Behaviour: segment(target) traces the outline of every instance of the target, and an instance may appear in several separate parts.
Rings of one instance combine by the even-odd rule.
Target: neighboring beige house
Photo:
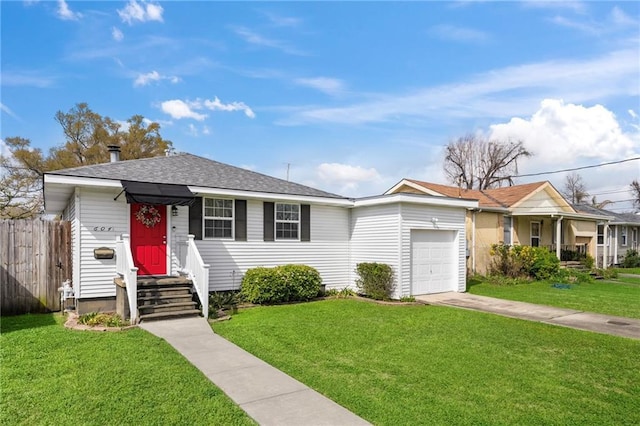
[[[638,250],[640,245],[640,214],[628,213],[618,213],[602,209],[587,205],[574,205],[574,208],[581,213],[606,215],[613,218],[609,223],[609,228],[607,234],[608,238],[604,239],[605,223],[598,223],[597,246],[597,256],[598,264],[602,264],[602,260],[605,255],[606,249],[607,265],[616,265],[621,263],[624,259],[628,250]]]
[[[404,179],[385,193],[410,193],[478,200],[479,207],[468,209],[466,214],[468,267],[471,272],[486,273],[491,261],[490,249],[493,244],[502,243],[508,244],[546,247],[562,260],[575,260],[587,254],[597,258],[598,224],[602,224],[604,234],[608,231],[608,222],[614,218],[606,214],[579,212],[547,181],[486,190],[472,190],[409,179]]]

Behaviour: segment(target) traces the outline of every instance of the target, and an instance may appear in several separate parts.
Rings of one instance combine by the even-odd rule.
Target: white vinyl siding
[[[455,252],[456,272],[456,278],[457,288],[453,289],[463,293],[466,289],[466,245],[465,218],[466,210],[462,208],[456,208],[433,206],[426,206],[411,204],[401,204],[402,246],[401,255],[402,263],[399,284],[399,296],[405,296],[410,295],[411,289],[411,230],[456,231],[453,244]]]
[[[443,230],[455,232],[453,240],[455,269],[455,291],[465,291],[466,285],[465,232],[465,209],[422,205],[406,203],[394,203],[380,206],[359,207],[352,210],[351,238],[351,271],[355,270],[357,264],[363,262],[374,262],[390,264],[394,271],[396,287],[393,296],[397,298],[411,294],[411,249],[411,232],[418,230]],[[349,282],[353,283],[357,277],[355,272]]]
[[[182,266],[180,263],[180,259],[184,259],[186,255],[186,247],[185,243],[188,239],[189,215],[189,206],[177,206],[178,215],[170,217],[171,227],[168,237],[168,244],[170,248],[171,263],[170,274],[176,275]]]
[[[310,265],[318,270],[327,288],[341,288],[345,286],[349,272],[349,210],[342,207],[332,207],[312,204],[310,220],[311,242],[306,242],[281,240],[273,242],[263,242],[263,202],[259,200],[247,200],[247,241],[217,240],[200,240],[196,242],[204,262],[210,264],[210,291],[239,289],[243,275],[248,269],[259,266],[271,267],[289,263]]]
[[[77,215],[77,208],[76,210],[77,203],[78,189],[75,189],[69,200],[69,201],[62,214],[62,219],[70,222],[72,267],[72,271],[65,271],[68,275],[65,277],[71,279],[74,289],[77,293],[77,283],[79,283],[80,270],[79,255],[79,234],[78,230],[79,226],[79,221]]]
[[[397,288],[399,280],[401,246],[400,242],[401,220],[399,203],[385,205],[354,208],[351,213],[351,264],[349,269],[351,276],[349,283],[355,289],[355,281],[358,277],[354,271],[358,263],[368,262],[385,263],[392,267]]]
[[[79,278],[79,283],[74,283],[77,297],[86,298],[115,296],[115,259],[94,259],[94,249],[101,247],[115,248],[116,237],[129,232],[129,210],[124,196],[119,197],[117,201],[113,201],[120,191],[112,189],[104,190],[81,188],[80,193],[78,213],[80,241],[79,250],[80,265]]]

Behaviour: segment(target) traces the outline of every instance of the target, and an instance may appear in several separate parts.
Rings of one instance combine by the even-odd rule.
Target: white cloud
[[[439,119],[468,117],[473,119],[503,117],[532,114],[532,105],[537,105],[542,98],[561,98],[580,103],[619,95],[628,96],[640,96],[639,53],[637,49],[615,51],[596,58],[581,60],[560,60],[511,66],[468,77],[463,81],[420,89],[401,94],[380,94],[370,97],[370,101],[344,106],[324,108],[308,107],[297,108],[290,119],[281,120],[278,124],[291,125],[312,122],[330,122],[348,124],[357,124],[394,121],[399,122],[414,117]]]
[[[233,102],[226,104],[222,103],[217,96],[213,100],[201,99],[197,99],[193,101],[171,100],[167,101],[161,103],[161,108],[165,113],[170,114],[174,119],[191,118],[202,122],[208,115],[195,112],[204,110],[233,112],[236,111],[243,111],[248,118],[255,118],[255,112],[243,102]],[[209,131],[207,127],[207,132]]]
[[[1,156],[12,158],[13,156],[8,145],[5,143],[3,139],[0,139],[0,155],[3,155]]]
[[[233,102],[225,104],[220,101],[218,97],[215,97],[213,101],[209,100],[204,100],[202,104],[207,109],[215,111],[216,110],[233,112],[231,111],[244,111],[245,115],[250,118],[255,118],[255,114],[250,107],[249,107],[243,102]],[[196,105],[199,105],[199,101],[196,101]]]
[[[616,5],[605,18],[600,20],[596,20],[589,18],[568,18],[564,16],[556,16],[551,19],[551,22],[564,27],[576,29],[582,32],[598,36],[632,28],[637,28],[640,23],[638,19],[634,19]]]
[[[205,126],[202,127],[202,134],[205,135],[210,135],[211,132],[210,131],[209,127],[205,125]]]
[[[139,87],[148,85],[154,82],[157,82],[163,80],[168,80],[172,83],[176,83],[180,81],[179,77],[175,76],[165,76],[160,74],[155,70],[145,74],[139,74],[136,78],[133,83],[134,87]]]
[[[124,39],[124,35],[122,31],[116,27],[112,27],[112,38],[116,41],[121,41]]]
[[[82,16],[82,14],[77,12],[73,12],[69,7],[65,0],[58,0],[58,7],[56,13],[58,17],[62,20],[79,20]]]
[[[318,178],[326,184],[341,186],[342,191],[350,191],[357,189],[360,183],[378,180],[381,177],[375,168],[364,168],[360,166],[355,166],[347,164],[335,163],[321,163],[316,169]]]
[[[136,21],[142,22],[153,21],[163,22],[163,18],[162,15],[164,10],[160,5],[155,3],[142,1],[138,2],[135,0],[130,0],[123,10],[117,10],[117,12],[123,22],[125,22],[131,25]]]
[[[272,12],[264,12],[265,15],[269,20],[272,25],[279,27],[295,27],[299,26],[303,21],[299,18],[293,17],[289,17],[276,14]]]
[[[17,70],[15,71],[2,69],[2,77],[0,81],[3,86],[25,86],[43,88],[51,87],[55,83],[55,79],[53,76],[45,75],[40,71],[28,70]]]
[[[502,140],[511,139],[524,141],[525,146],[535,155],[519,163],[521,174],[545,172],[598,164],[640,156],[640,131],[623,132],[614,114],[601,105],[585,106],[568,103],[555,99],[545,99],[538,110],[529,118],[514,117],[506,123],[491,125],[490,137]],[[640,174],[640,163],[636,161],[578,171],[587,185],[588,192],[593,194],[610,191],[612,187],[627,185]],[[537,180],[550,180],[558,189],[562,189],[565,173],[525,178],[530,181]],[[619,199],[629,198],[627,193],[600,195],[598,199],[604,198]]]
[[[293,81],[298,85],[308,87],[315,89],[330,95],[335,95],[339,94],[344,91],[344,84],[341,80],[333,78],[323,77],[317,77],[313,78],[298,78]]]
[[[0,110],[13,118],[17,120],[21,120],[20,119],[9,107],[2,103],[0,103]]]
[[[234,27],[233,30],[237,35],[244,39],[247,43],[263,47],[267,47],[276,49],[288,54],[304,56],[308,54],[297,49],[286,42],[279,40],[266,37],[256,32],[245,27]]]
[[[640,146],[632,139],[632,135],[623,133],[614,114],[601,105],[596,105],[589,107],[564,102],[556,99],[544,99],[540,105],[540,109],[528,119],[514,117],[508,123],[491,125],[491,136],[500,139],[522,139],[527,147],[536,155],[532,158],[546,165],[563,165],[570,161],[585,159],[607,161],[623,159],[633,155],[635,150],[640,150]]]
[[[161,107],[162,111],[168,114],[175,119],[189,118],[194,119],[198,121],[202,121],[208,116],[196,112],[191,109],[190,105],[181,100],[169,100],[161,103]]]
[[[638,115],[634,110],[630,109],[629,108],[628,113],[631,117],[635,119],[636,117],[637,119]]]
[[[462,42],[481,43],[486,41],[489,39],[489,35],[485,32],[469,28],[450,25],[443,24],[435,26],[430,29],[430,33],[441,39]]]

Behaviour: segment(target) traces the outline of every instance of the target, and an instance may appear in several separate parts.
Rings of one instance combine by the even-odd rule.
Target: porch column
[[[602,268],[605,269],[607,268],[608,246],[608,224],[609,223],[605,222],[603,228],[603,263]]]
[[[618,264],[618,226],[614,226],[615,231],[615,235],[613,243],[613,262],[614,264]]]
[[[564,217],[560,216],[556,222],[555,242],[556,246],[556,255],[559,261],[560,259],[561,261],[561,240],[562,242],[561,235],[562,228],[561,223]]]
[[[476,240],[475,236],[476,232],[476,213],[475,209],[472,213],[472,225],[471,236],[472,240],[471,247],[472,271],[475,275],[476,269]]]

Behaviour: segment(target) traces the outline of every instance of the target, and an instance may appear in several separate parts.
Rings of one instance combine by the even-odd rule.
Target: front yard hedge
[[[269,304],[298,301],[306,301],[317,297],[321,288],[322,278],[315,268],[305,265],[288,264],[271,268],[259,267],[249,269],[243,277],[241,289],[241,296],[248,302],[258,304]]]

